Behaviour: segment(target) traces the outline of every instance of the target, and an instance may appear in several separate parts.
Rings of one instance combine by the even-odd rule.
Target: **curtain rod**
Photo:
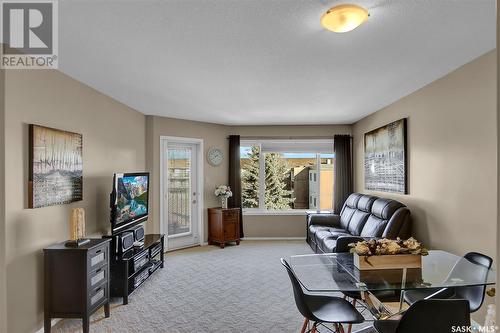
[[[334,136],[240,136],[240,140],[305,140],[324,139],[333,139]],[[350,139],[353,139],[353,136],[349,135]],[[226,138],[229,139],[229,137]]]

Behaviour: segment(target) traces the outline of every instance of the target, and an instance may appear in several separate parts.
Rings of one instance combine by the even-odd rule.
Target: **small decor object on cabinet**
[[[216,196],[221,198],[221,205],[223,209],[227,209],[227,199],[230,197],[232,197],[232,192],[229,186],[225,185],[219,185],[215,190],[215,192],[214,192]]]
[[[218,148],[212,147],[208,149],[207,154],[207,159],[210,165],[211,164],[213,166],[217,166],[221,164],[224,156],[223,152]]]
[[[400,239],[392,240],[384,238],[376,240],[374,239],[348,244],[351,248],[351,252],[354,256],[354,265],[360,270],[390,269],[411,268],[421,268],[421,257],[428,254],[428,250],[421,245],[416,239],[410,238],[404,241]]]
[[[236,242],[236,246],[240,244],[240,208],[230,208],[226,209],[216,208],[208,208],[208,244],[210,245],[215,243],[219,244],[221,248],[224,248],[226,243],[231,242]]]
[[[89,333],[90,316],[103,306],[106,319],[110,314],[110,302],[109,298],[110,292],[110,251],[109,244],[111,239],[91,239],[88,243],[79,247],[71,248],[66,247],[64,242],[56,244],[44,249],[44,333],[51,333],[51,318],[78,318],[82,319],[84,333]]]
[[[364,155],[365,187],[368,190],[391,192],[406,194],[408,193],[407,184],[407,151],[406,130],[407,124],[406,117],[374,130],[365,134],[364,141],[364,146],[365,150]]]
[[[65,245],[69,247],[80,246],[89,242],[89,239],[85,239],[85,212],[83,208],[74,208],[70,217],[70,240]]]
[[[30,124],[29,129],[29,184],[28,188],[29,198],[29,208],[36,208],[69,203],[83,200],[83,167],[82,148],[83,142],[82,135],[75,133]]]

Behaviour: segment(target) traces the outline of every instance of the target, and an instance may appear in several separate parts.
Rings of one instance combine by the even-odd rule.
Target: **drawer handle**
[[[97,250],[96,253],[97,254],[103,251],[101,250]]]

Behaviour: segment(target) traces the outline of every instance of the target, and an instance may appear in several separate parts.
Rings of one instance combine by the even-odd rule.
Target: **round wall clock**
[[[213,166],[217,166],[221,164],[224,156],[223,152],[218,148],[212,147],[208,149],[207,154],[207,159],[210,165],[211,164]]]

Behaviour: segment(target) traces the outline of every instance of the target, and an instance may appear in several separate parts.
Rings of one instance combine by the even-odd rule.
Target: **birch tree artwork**
[[[30,125],[29,133],[30,137],[30,145],[29,152],[30,156],[29,167],[29,208],[36,208],[69,203],[83,199],[83,165],[82,150],[83,142],[82,135],[75,133],[34,125]]]

